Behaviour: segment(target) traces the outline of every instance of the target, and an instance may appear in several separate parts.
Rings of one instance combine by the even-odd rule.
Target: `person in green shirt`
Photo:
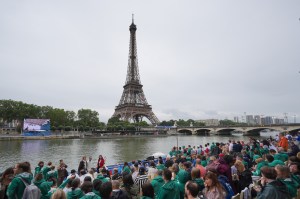
[[[199,191],[201,191],[205,188],[203,179],[201,179],[200,170],[200,169],[194,167],[193,169],[192,167],[191,175],[192,181],[190,182],[193,182],[197,184],[199,189]]]
[[[83,191],[85,195],[80,198],[81,199],[101,199],[101,197],[94,193],[93,190],[93,183],[88,181],[85,181],[81,186],[81,190]]]
[[[151,186],[152,185],[154,189],[154,194],[156,199],[158,197],[160,188],[165,184],[163,183],[165,183],[163,179],[162,174],[163,171],[159,170],[157,170],[157,171],[154,178],[151,182]]]
[[[99,179],[95,179],[93,182],[93,192],[100,197],[100,187],[102,183],[103,182]]]
[[[285,165],[283,164],[285,163],[280,160],[274,160],[274,157],[272,155],[268,154],[267,153],[266,158],[268,162],[268,166],[273,167],[275,167],[277,165]]]
[[[127,172],[125,173],[131,174],[131,168],[130,170],[128,162],[124,162],[124,167],[123,165],[122,173],[124,173]]]
[[[39,173],[41,172],[44,166],[44,162],[42,161],[39,162],[37,167],[35,167],[34,177]]]
[[[159,159],[158,163],[156,167],[156,169],[160,170],[164,170],[165,168],[165,166],[162,159]]]
[[[297,196],[297,191],[299,184],[291,178],[289,167],[284,165],[278,165],[274,167],[277,174],[277,180],[279,180],[285,184],[287,188],[287,190],[290,196],[293,198]]]
[[[268,163],[261,158],[259,158],[254,161],[257,163],[256,168],[257,169],[253,172],[251,173],[255,176],[259,176],[261,175],[261,171],[260,171],[263,166],[268,166]]]
[[[165,182],[165,184],[160,188],[159,192],[158,199],[180,199],[180,195],[178,186],[176,182],[172,180],[171,181],[172,175],[172,174],[170,170],[166,169],[163,172],[163,178]]]
[[[79,188],[80,186],[80,180],[81,179],[77,178],[73,180],[72,183],[72,189],[71,191],[67,193],[67,198],[70,199],[77,199],[83,197],[84,195],[83,191]]]
[[[9,185],[7,191],[7,195],[8,199],[21,199],[23,196],[24,191],[26,186],[23,181],[23,180],[27,182],[30,185],[33,178],[33,174],[32,176],[30,168],[30,163],[28,162],[17,163],[14,169],[15,176],[12,181]]]

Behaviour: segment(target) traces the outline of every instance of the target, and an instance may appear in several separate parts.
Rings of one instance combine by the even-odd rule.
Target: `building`
[[[261,125],[262,124],[261,121],[261,117],[259,115],[255,115],[254,117],[254,121],[256,125]]]
[[[236,116],[234,118],[234,122],[239,123],[240,123],[239,118],[240,117]]]
[[[207,119],[203,120],[196,120],[196,122],[200,122],[205,124],[205,126],[219,126],[219,124],[220,124],[218,119]]]
[[[249,125],[254,125],[255,123],[253,115],[246,115],[246,123]]]
[[[273,117],[269,116],[266,116],[265,119],[265,124],[263,125],[270,125],[274,124]]]

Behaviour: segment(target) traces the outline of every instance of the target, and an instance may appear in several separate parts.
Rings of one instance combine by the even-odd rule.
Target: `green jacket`
[[[282,182],[286,185],[287,189],[288,192],[291,197],[296,197],[297,195],[297,186],[298,184],[290,178],[286,178],[288,179],[280,180]]]
[[[261,174],[261,173],[260,169],[264,166],[268,166],[268,163],[265,161],[261,161],[263,162],[258,163],[256,169],[255,173],[254,171],[253,174],[255,176],[260,176]]]
[[[205,187],[204,184],[204,182],[201,178],[197,178],[192,181],[196,183],[197,183],[198,186],[201,192]]]
[[[282,160],[280,161],[284,162],[288,160],[288,155],[285,153],[278,153],[274,154],[274,159],[277,160]]]
[[[71,191],[67,193],[67,199],[76,199],[80,198],[84,196],[84,194],[80,188],[76,188],[76,189]]]
[[[34,176],[38,175],[37,174],[42,172],[43,166],[42,168],[39,166],[35,167],[35,169]]]
[[[155,167],[159,170],[163,170],[167,167],[164,166],[164,164],[159,164],[161,165],[158,165]]]
[[[178,172],[177,177],[178,175],[178,185],[180,193],[180,198],[183,199],[184,197],[185,189],[185,185],[186,183],[189,179],[189,173],[186,171],[182,169]]]
[[[100,197],[100,192],[97,190],[93,189],[93,192]]]
[[[283,162],[280,160],[274,160],[270,163],[268,163],[268,166],[273,167],[275,167],[277,165],[285,165],[284,162]]]
[[[23,172],[23,173],[16,175],[12,181],[9,185],[7,191],[7,195],[9,199],[20,199],[22,198],[25,187],[26,187],[24,183],[20,178],[21,178],[29,184],[31,184],[32,178],[33,180],[33,175],[31,173]]]
[[[93,192],[90,192],[86,194],[82,197],[79,199],[100,199],[102,198]]]
[[[58,176],[58,172],[57,171],[53,171],[51,170],[47,172],[45,179],[47,180],[52,177],[56,179],[57,181]]]
[[[51,187],[53,183],[54,182],[48,182],[43,179],[39,181],[35,181],[34,184],[40,189],[41,193],[41,199],[48,199],[50,198],[48,194],[48,193],[51,189]]]
[[[46,166],[47,167],[43,167],[41,170],[42,173],[44,178],[46,178],[48,172],[51,170],[50,167]]]
[[[102,183],[108,182],[109,180],[105,177],[102,175],[98,175],[97,178],[98,179],[102,181]]]
[[[127,166],[126,166],[122,169],[122,173],[127,172],[129,174],[131,174],[131,169]]]
[[[49,192],[48,190],[47,196],[46,194],[45,198],[40,198],[43,199],[50,199],[53,193],[58,189],[64,189],[68,183],[70,179],[65,179],[67,180],[63,181],[63,183],[57,188],[51,190],[51,188]]]
[[[173,181],[170,181],[166,183],[160,188],[159,193],[158,199],[180,199],[180,195],[177,183]]]
[[[163,180],[162,176],[157,176],[151,181],[151,185],[152,185],[154,189],[154,193],[156,198],[158,197],[160,188],[165,184],[164,180]]]
[[[141,196],[140,199],[153,199],[153,198],[145,196]]]
[[[277,180],[274,181],[269,183],[265,186],[263,187],[261,192],[257,195],[256,199],[289,199],[291,198],[284,183],[281,182]]]
[[[206,160],[202,160],[201,163],[202,166],[205,167],[207,166],[207,161]]]

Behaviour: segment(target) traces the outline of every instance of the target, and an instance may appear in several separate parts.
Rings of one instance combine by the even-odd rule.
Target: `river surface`
[[[214,135],[208,136],[179,136],[157,137],[126,138],[104,139],[72,139],[50,140],[27,140],[5,141],[0,141],[0,172],[3,172],[7,168],[15,165],[16,162],[29,161],[33,170],[40,160],[45,161],[45,166],[49,160],[57,167],[60,159],[63,159],[68,166],[68,170],[73,169],[77,169],[82,156],[92,157],[92,167],[96,167],[97,158],[101,153],[106,159],[106,165],[135,160],[141,160],[145,159],[156,152],[162,152],[166,154],[170,151],[172,147],[177,145],[177,137],[178,139],[178,146],[185,146],[189,145],[193,146],[202,145],[213,142],[226,142],[230,139],[249,141],[249,137],[238,134],[237,135],[227,136],[218,136]],[[269,132],[268,134],[263,134],[264,137],[270,136]],[[272,136],[276,136],[273,132]]]

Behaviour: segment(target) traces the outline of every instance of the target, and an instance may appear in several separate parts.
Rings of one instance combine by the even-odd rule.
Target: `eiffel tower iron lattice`
[[[137,29],[132,18],[132,23],[129,28],[130,32],[130,42],[128,64],[127,75],[125,85],[123,86],[124,90],[119,103],[117,107],[116,105],[115,111],[112,117],[117,117],[124,121],[128,121],[133,120],[134,122],[138,122],[142,121],[142,118],[145,117],[154,125],[160,124],[158,119],[153,112],[151,105],[149,105],[147,101],[144,93],[142,88],[143,86],[141,83],[139,75],[137,55],[136,36],[136,31]]]

